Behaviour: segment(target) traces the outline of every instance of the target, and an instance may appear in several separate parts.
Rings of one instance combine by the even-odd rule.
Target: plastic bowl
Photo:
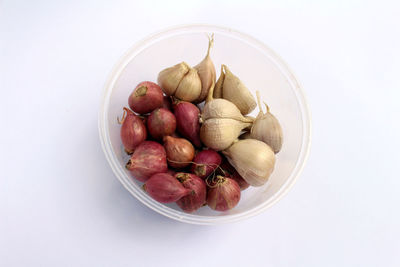
[[[217,26],[205,25],[188,25],[171,28],[158,33],[154,34],[133,46],[119,61],[112,72],[105,86],[104,97],[99,116],[99,127],[101,143],[105,154],[116,176],[128,191],[144,204],[155,211],[168,217],[182,222],[207,225],[237,221],[256,215],[276,203],[293,185],[304,165],[310,148],[310,117],[305,98],[300,86],[292,72],[279,56],[264,44],[247,35],[231,29]],[[120,126],[117,122],[117,117],[121,117],[123,107],[127,105],[128,96],[137,84],[144,80],[156,81],[158,73],[163,69],[183,61],[193,66],[202,60],[206,53],[208,42],[206,34],[214,33],[214,45],[211,52],[212,59],[216,67],[218,77],[221,64],[226,64],[234,74],[238,76],[255,95],[255,89],[260,91],[262,99],[268,103],[272,112],[280,121],[283,129],[284,141],[282,149],[277,155],[275,169],[268,182],[262,187],[251,187],[242,192],[242,196],[238,205],[230,211],[221,213],[212,210],[208,207],[203,207],[193,214],[184,213],[175,203],[166,205],[157,202],[148,196],[141,188],[141,183],[132,178],[125,168],[126,161],[130,158],[125,154],[120,138]],[[259,113],[257,108],[252,115]]]

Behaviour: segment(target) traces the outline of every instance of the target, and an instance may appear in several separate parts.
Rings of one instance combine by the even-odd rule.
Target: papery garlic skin
[[[201,92],[201,81],[196,69],[192,68],[190,68],[187,74],[183,77],[176,90],[174,93],[174,96],[179,99],[185,101],[191,102],[197,99],[199,96]]]
[[[232,143],[240,134],[242,130],[252,125],[251,123],[247,123],[228,118],[212,118],[205,121],[202,125],[200,131],[200,138],[204,145],[208,147],[217,151],[223,150],[229,147]]]
[[[160,86],[165,94],[169,96],[174,95],[181,81],[185,75],[189,72],[190,68],[190,66],[185,62],[183,62],[170,67],[163,70],[159,73],[157,81],[159,86]]]
[[[251,122],[255,119],[245,117],[241,114],[239,109],[231,102],[225,99],[220,98],[216,98],[206,103],[204,107],[201,115],[203,120],[204,121],[210,118],[228,118],[233,119],[244,122]]]
[[[261,105],[260,94],[257,90],[257,99],[260,111],[253,124],[250,133],[251,138],[259,140],[267,144],[271,147],[275,154],[281,150],[283,141],[283,134],[281,126],[279,122],[275,116],[271,114],[268,106],[264,103],[266,107],[266,113],[263,112]]]
[[[256,118],[251,129],[250,134],[251,138],[259,140],[267,144],[271,147],[275,154],[281,150],[283,141],[282,129],[276,117],[269,112],[265,114],[261,114]]]
[[[213,43],[213,34],[209,39],[209,41],[207,53],[205,57],[198,65],[194,66],[194,67],[197,71],[201,81],[202,86],[201,88],[201,92],[199,96],[194,102],[199,103],[205,100],[212,85],[215,84],[216,76],[216,71],[213,63],[210,56],[210,51],[212,47]]]
[[[257,105],[255,99],[251,93],[238,77],[233,74],[226,65],[222,65],[221,76],[225,76],[222,78],[220,77],[217,82],[214,92],[218,92],[220,87],[222,88],[222,93],[215,93],[215,97],[219,97],[216,95],[221,94],[220,98],[221,97],[235,104],[242,114],[245,115],[249,113],[254,110]]]
[[[229,162],[246,181],[249,184],[256,187],[264,185],[268,180],[274,169],[275,161],[275,155],[272,149],[266,143],[253,139],[246,139],[244,140],[240,140],[234,143],[228,148],[222,152],[227,158]]]

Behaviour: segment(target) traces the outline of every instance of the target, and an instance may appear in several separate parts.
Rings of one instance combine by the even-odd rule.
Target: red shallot
[[[120,136],[126,152],[129,154],[133,153],[134,149],[147,138],[146,128],[141,118],[136,115],[130,110],[124,106],[124,114],[121,122],[122,124],[120,131]]]
[[[150,134],[153,138],[158,140],[162,140],[163,136],[170,135],[174,133],[176,128],[176,120],[174,114],[170,111],[164,108],[158,108],[151,113],[147,120],[147,126]]]
[[[177,173],[175,177],[186,188],[192,190],[191,193],[183,197],[177,201],[177,205],[183,210],[190,213],[195,211],[204,205],[206,201],[206,185],[204,180],[193,174],[185,173]]]
[[[163,106],[163,94],[161,88],[155,83],[147,81],[139,83],[129,97],[128,102],[131,109],[139,114],[143,114],[148,113],[159,107]]]
[[[142,182],[146,181],[151,175],[158,173],[163,173],[167,171],[168,167],[167,165],[166,154],[164,147],[158,143],[153,141],[144,141],[136,148],[133,154],[130,159],[126,165],[126,168],[132,173],[133,177]]]
[[[167,155],[168,165],[174,168],[183,168],[189,165],[194,157],[195,150],[192,144],[187,140],[183,138],[177,138],[169,136],[164,136],[164,145]]]
[[[225,177],[218,175],[214,181],[210,185],[207,194],[207,203],[210,208],[219,211],[226,211],[231,209],[235,207],[239,201],[241,193],[240,188],[236,181],[230,178]]]
[[[144,190],[154,199],[159,202],[164,203],[168,203],[177,201],[181,198],[187,195],[192,192],[192,190],[184,187],[177,179],[169,174],[165,173],[158,173],[151,176],[143,186]]]
[[[176,118],[177,124],[177,129],[179,133],[193,143],[197,147],[201,147],[200,134],[200,124],[199,122],[200,112],[199,108],[195,105],[189,102],[183,101],[178,100],[174,105],[174,113]]]

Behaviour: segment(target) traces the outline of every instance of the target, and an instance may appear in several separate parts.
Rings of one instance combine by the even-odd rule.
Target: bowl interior
[[[212,26],[203,26],[199,25],[175,28],[152,36],[132,48],[122,59],[113,72],[107,84],[103,106],[100,116],[100,125],[101,137],[106,155],[116,175],[128,190],[147,206],[169,217],[187,222],[203,224],[237,220],[256,214],[272,204],[288,190],[303,166],[309,148],[309,119],[306,104],[298,84],[293,75],[283,62],[267,47],[248,36],[231,30]],[[227,65],[233,73],[239,77],[255,96],[256,89],[260,91],[261,97],[269,106],[271,111],[280,121],[283,129],[284,141],[281,152],[277,154],[275,169],[269,181],[264,186],[256,188],[252,187],[242,192],[242,199],[235,208],[225,213],[215,212],[208,207],[204,207],[192,214],[183,213],[174,203],[166,205],[158,203],[146,195],[141,188],[142,183],[135,181],[124,167],[129,157],[124,153],[120,137],[120,126],[117,122],[117,117],[122,117],[122,107],[127,106],[128,96],[138,83],[145,80],[156,82],[158,73],[163,69],[183,61],[193,66],[200,62],[206,54],[208,44],[207,33],[214,33],[214,45],[211,51],[211,56],[216,68],[218,79],[221,64]],[[251,115],[256,116],[258,112],[258,107]]]

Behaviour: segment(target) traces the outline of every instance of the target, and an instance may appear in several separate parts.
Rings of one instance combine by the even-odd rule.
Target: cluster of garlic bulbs
[[[211,149],[222,152],[227,158],[230,163],[251,186],[261,186],[267,181],[274,169],[275,161],[275,154],[279,152],[282,146],[282,129],[276,117],[270,113],[269,108],[266,104],[266,113],[263,112],[259,94],[257,90],[257,101],[240,79],[230,71],[226,65],[221,65],[221,73],[217,83],[215,68],[210,56],[210,50],[213,44],[213,38],[210,38],[206,56],[199,64],[192,68],[187,63],[183,62],[159,72],[158,82],[165,94],[172,96],[181,100],[196,103],[200,103],[205,100],[205,104],[202,110],[200,120],[202,124],[200,130],[200,138],[204,145]],[[258,104],[260,110],[258,116],[254,118],[246,115],[253,111]],[[247,132],[238,139],[243,131]]]
[[[158,83],[166,95],[175,97],[181,100],[190,102],[199,103],[203,101],[207,95],[210,88],[215,83],[216,73],[214,65],[210,57],[210,50],[213,44],[213,36],[209,40],[209,44],[207,53],[204,59],[199,64],[192,68],[185,62],[180,63],[171,67],[165,69],[160,72],[158,76]]]

